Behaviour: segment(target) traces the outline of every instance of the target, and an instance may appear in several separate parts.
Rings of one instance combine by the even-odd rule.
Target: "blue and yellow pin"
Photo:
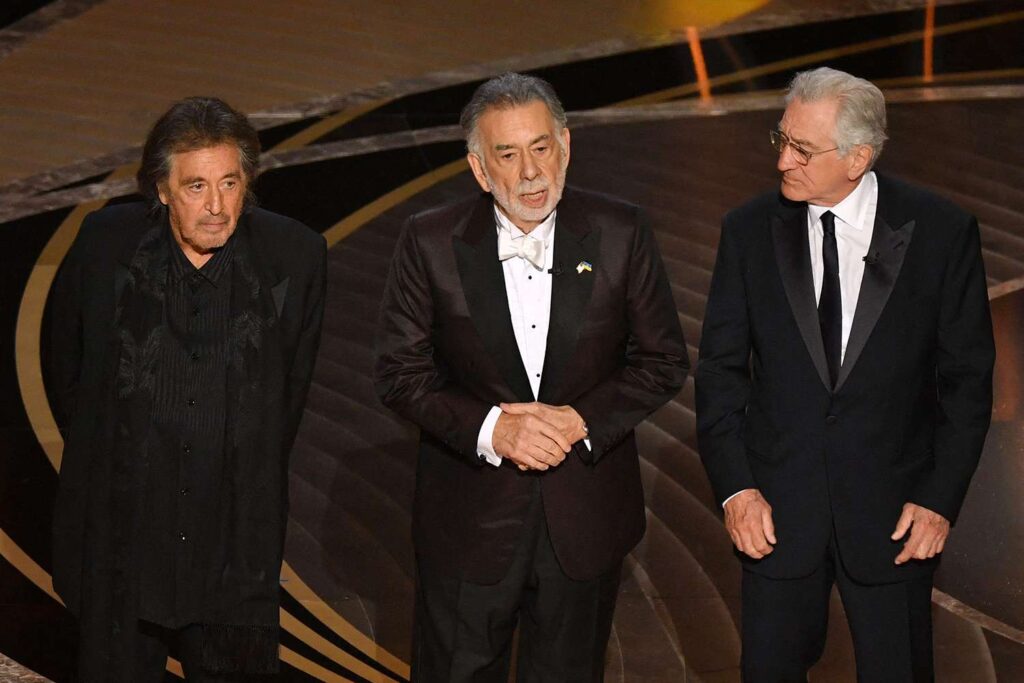
[[[587,261],[581,261],[576,267],[577,273],[581,275],[584,271],[588,272],[592,272],[592,264]]]

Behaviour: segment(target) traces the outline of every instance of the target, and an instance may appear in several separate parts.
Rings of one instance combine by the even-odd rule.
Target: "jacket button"
[[[838,418],[834,415],[828,415],[825,420],[826,424],[831,425],[836,424],[838,420]]]

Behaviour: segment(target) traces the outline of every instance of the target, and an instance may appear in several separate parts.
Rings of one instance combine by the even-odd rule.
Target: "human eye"
[[[199,192],[203,190],[204,186],[203,182],[197,182],[189,183],[188,188],[191,192]]]
[[[499,154],[499,158],[504,161],[509,161],[513,159],[515,155],[514,152],[508,151],[507,152],[503,152]]]

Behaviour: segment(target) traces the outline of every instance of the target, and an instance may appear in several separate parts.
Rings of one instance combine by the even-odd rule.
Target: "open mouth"
[[[545,188],[536,192],[530,193],[523,193],[519,195],[521,200],[526,204],[530,206],[538,207],[543,205],[546,199],[547,191]]]

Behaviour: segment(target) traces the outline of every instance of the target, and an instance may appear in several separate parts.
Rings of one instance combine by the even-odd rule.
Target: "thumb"
[[[900,540],[904,536],[912,524],[913,518],[913,512],[911,506],[904,506],[903,510],[891,538],[893,541]]]

